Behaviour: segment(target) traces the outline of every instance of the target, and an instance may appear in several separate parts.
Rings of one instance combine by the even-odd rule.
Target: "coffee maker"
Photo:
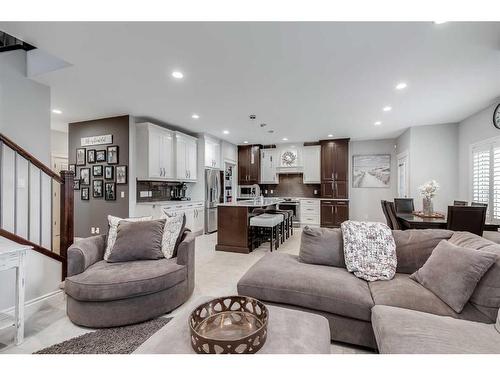
[[[190,198],[186,196],[187,189],[187,185],[184,183],[182,183],[172,187],[171,192],[171,199],[174,200],[183,201],[190,200]]]

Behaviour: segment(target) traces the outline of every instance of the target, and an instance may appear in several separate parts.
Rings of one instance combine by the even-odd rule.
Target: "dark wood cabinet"
[[[321,227],[327,227],[331,228],[340,227],[341,223],[349,219],[349,205],[348,201],[334,201],[324,200],[321,201],[320,212]]]
[[[349,139],[339,139],[335,140],[325,140],[320,142],[321,146],[321,195],[323,198],[344,199],[348,199],[348,147]]]
[[[250,145],[246,146],[238,146],[238,181],[239,185],[250,185],[259,183],[260,171],[260,145]]]

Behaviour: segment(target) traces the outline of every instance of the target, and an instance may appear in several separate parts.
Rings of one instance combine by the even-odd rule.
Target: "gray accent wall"
[[[130,118],[127,114],[126,116],[113,117],[69,124],[69,163],[74,164],[76,160],[76,149],[81,147],[81,138],[109,134],[113,135],[113,145],[119,146],[119,163],[113,167],[124,165],[128,166],[128,180],[126,185],[116,185],[116,201],[107,201],[103,198],[92,198],[92,182],[94,178],[91,173],[90,193],[90,197],[88,201],[82,201],[80,195],[80,191],[75,191],[75,222],[75,237],[86,237],[91,236],[91,227],[98,227],[101,234],[107,233],[108,224],[107,215],[111,215],[121,217],[129,217],[129,201],[130,193],[129,188],[131,180],[129,160]],[[105,150],[108,145],[95,146],[85,147],[88,149]],[[92,168],[92,166],[100,164],[104,167],[108,163],[87,164],[84,168]],[[77,167],[77,177],[81,167]],[[120,197],[123,191],[124,197]],[[116,180],[116,169],[115,171],[115,182]],[[132,182],[135,184],[135,178]],[[97,179],[104,179],[100,177]]]

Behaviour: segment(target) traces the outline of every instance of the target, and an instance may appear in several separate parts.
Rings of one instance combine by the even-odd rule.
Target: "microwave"
[[[256,184],[252,185],[239,185],[238,196],[238,198],[252,198],[258,196],[260,196],[260,187]]]

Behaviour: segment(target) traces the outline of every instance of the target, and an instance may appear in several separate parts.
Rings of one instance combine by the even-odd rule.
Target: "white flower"
[[[419,187],[419,189],[421,196],[426,198],[428,199],[433,198],[436,194],[440,187],[438,183],[434,180],[432,180]]]

